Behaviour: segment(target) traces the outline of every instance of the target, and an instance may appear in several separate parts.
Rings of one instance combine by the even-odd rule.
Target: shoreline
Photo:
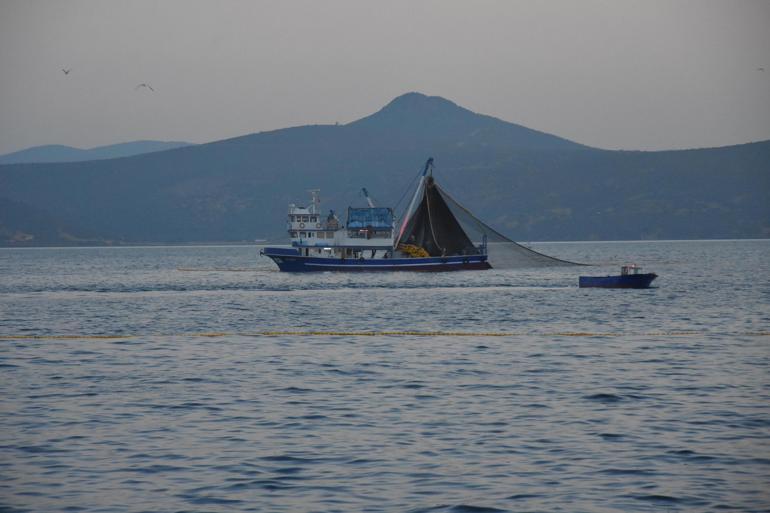
[[[74,245],[4,246],[0,246],[0,250],[43,249],[113,249],[136,248],[167,248],[198,247],[237,247],[241,246],[256,247],[263,247],[268,245],[283,246],[291,246],[286,242],[273,242],[265,240],[250,242],[201,242],[179,243],[144,243],[122,244],[84,245]],[[716,238],[714,239],[647,239],[625,240],[583,240],[561,241],[531,241],[517,242],[517,244],[525,246],[541,244],[545,245],[564,244],[626,244],[686,242],[757,242],[770,241],[770,238]]]

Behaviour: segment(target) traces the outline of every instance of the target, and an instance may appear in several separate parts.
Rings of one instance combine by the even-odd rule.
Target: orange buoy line
[[[275,331],[239,332],[213,332],[161,334],[107,335],[44,335],[10,334],[0,335],[0,340],[120,340],[153,337],[198,337],[203,338],[248,337],[319,337],[330,336],[373,337],[377,336],[390,337],[410,336],[415,337],[521,337],[525,336],[546,337],[597,337],[610,338],[639,336],[662,337],[681,337],[714,335],[759,337],[770,336],[770,331],[721,333],[702,331],[683,331],[628,333],[602,332],[469,332],[443,331],[284,331]]]

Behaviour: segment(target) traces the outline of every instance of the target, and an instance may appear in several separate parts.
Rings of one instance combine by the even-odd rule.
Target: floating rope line
[[[251,268],[177,268],[177,271],[184,272],[250,272],[259,271],[265,269]]]
[[[12,334],[0,335],[0,340],[121,340],[152,337],[173,337],[223,338],[236,336],[243,337],[313,337],[336,336],[361,337],[401,337],[405,336],[424,337],[521,337],[527,336],[546,337],[596,337],[607,338],[630,337],[685,337],[715,335],[720,336],[730,336],[763,337],[770,336],[770,331],[722,333],[718,332],[692,331],[650,332],[638,333],[586,332],[467,332],[441,331],[260,331],[239,333],[215,332],[168,334],[111,335],[40,335]]]

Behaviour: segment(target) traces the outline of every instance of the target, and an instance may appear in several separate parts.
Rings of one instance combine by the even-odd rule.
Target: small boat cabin
[[[627,264],[622,266],[621,267],[621,275],[624,276],[642,274],[642,267],[636,264]]]

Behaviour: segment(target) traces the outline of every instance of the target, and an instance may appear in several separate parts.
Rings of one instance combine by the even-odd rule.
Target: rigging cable
[[[401,197],[394,207],[393,208],[394,214],[396,213],[399,206],[404,199],[407,194],[412,188],[412,186],[422,173],[422,168],[418,173],[407,186],[404,191]]]
[[[435,232],[432,221],[430,200],[429,199],[429,187],[435,187],[436,185],[431,175],[430,180],[426,185],[424,194],[426,206],[427,215],[432,238],[438,249],[442,251],[442,256],[446,253],[446,249],[441,246],[438,242],[436,238]]]

